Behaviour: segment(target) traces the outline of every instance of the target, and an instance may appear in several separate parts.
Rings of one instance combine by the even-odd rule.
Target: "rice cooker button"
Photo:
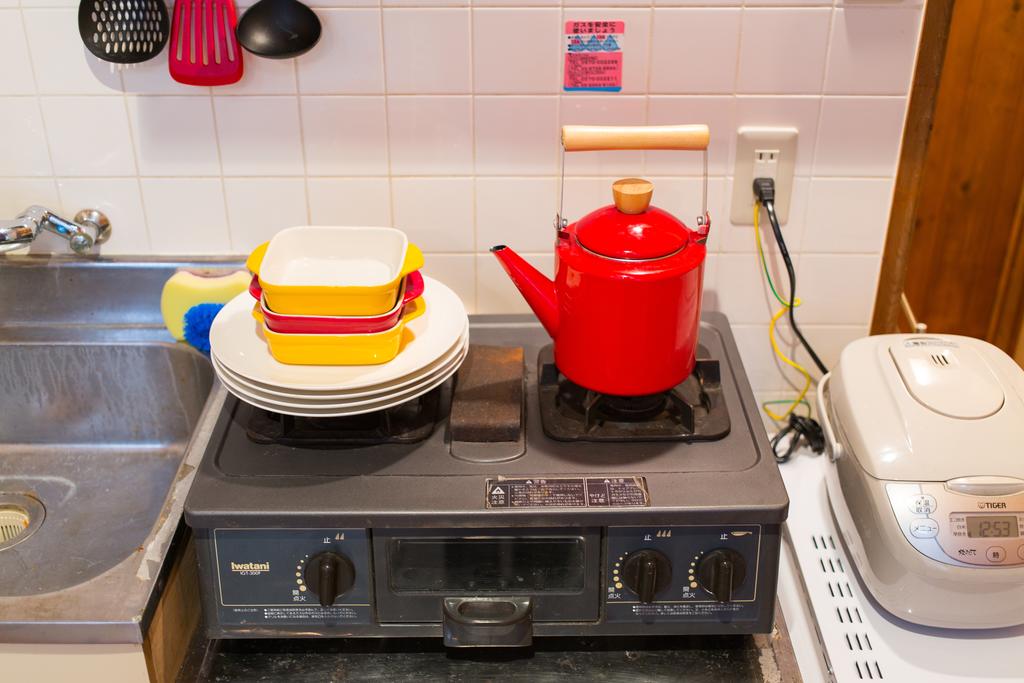
[[[1024,545],[1022,545],[1018,547],[1017,551],[1018,557],[1022,560],[1024,560]]]
[[[909,507],[912,512],[918,514],[931,514],[936,510],[937,504],[934,496],[926,494],[922,494],[911,497]]]
[[[1006,559],[1006,552],[1004,548],[997,546],[987,548],[986,553],[986,557],[989,562],[1000,563]]]
[[[934,538],[938,533],[938,525],[935,520],[929,518],[915,519],[910,522],[910,531],[912,536],[923,539]]]

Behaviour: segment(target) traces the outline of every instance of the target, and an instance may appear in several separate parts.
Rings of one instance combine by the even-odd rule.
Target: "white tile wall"
[[[906,105],[906,97],[825,97],[822,101],[813,174],[827,176],[864,176],[893,177],[898,157]]]
[[[5,176],[16,178],[27,176],[37,176],[52,175],[53,169],[50,159],[47,137],[38,103],[35,98],[23,97],[1,97],[0,102],[0,133],[3,137],[3,153],[0,153],[0,172]]]
[[[394,177],[392,181],[392,199],[395,225],[401,226],[424,251],[449,252],[472,252],[474,248],[473,212],[474,196],[474,179],[467,177]]]
[[[224,178],[225,197],[232,251],[245,254],[263,242],[268,241],[282,226],[308,224],[308,213],[304,181],[299,178]]]
[[[134,175],[136,171],[125,101],[121,98],[79,96],[65,97],[48,96],[40,99],[55,173],[60,176],[117,176]]]
[[[542,177],[488,177],[476,179],[476,249],[482,252],[497,244],[514,241],[516,249],[525,252],[545,252],[551,249],[554,231],[551,206],[556,205],[558,185],[554,178]],[[523,202],[522,197],[530,197],[531,201]]]
[[[213,100],[221,158],[224,175],[248,176],[299,175],[304,174],[298,98],[214,96]]]
[[[797,268],[803,328],[829,362],[845,342],[866,332],[874,297],[922,12],[923,0],[313,0],[324,27],[321,44],[296,61],[247,60],[245,79],[227,88],[194,88],[171,81],[164,57],[119,73],[89,56],[78,39],[74,0],[0,0],[0,210],[8,215],[37,202],[71,213],[90,204],[109,212],[116,229],[104,253],[242,253],[289,223],[396,225],[407,230],[427,253],[426,271],[452,285],[472,310],[493,313],[526,309],[486,248],[507,242],[544,270],[551,268],[551,221],[558,201],[559,123],[650,124],[703,121],[711,126],[709,201],[713,222],[704,305],[730,314],[755,388],[759,392],[785,391],[789,385],[766,347],[767,324],[776,307],[760,273],[751,229],[728,221],[735,132],[740,125],[789,125],[800,129],[791,217],[784,229]],[[609,183],[616,176],[645,175],[656,180],[655,202],[692,223],[700,202],[699,155],[661,152],[606,152],[567,155],[564,212],[573,219],[610,200]],[[561,93],[562,29],[568,19],[625,20],[624,85],[622,93]],[[780,288],[786,277],[766,229],[771,270]]]
[[[740,8],[684,9],[655,9],[653,15],[650,91],[657,92],[733,93],[735,88],[741,15]]]
[[[787,8],[759,9],[744,9],[739,57],[738,90],[747,93],[790,93],[795,94],[820,92],[826,63],[829,21],[833,10],[822,8],[795,9]]]
[[[559,100],[557,96],[479,96],[474,99],[475,159],[477,175],[541,174],[554,175],[558,169],[558,116]]]
[[[893,180],[888,178],[814,178],[812,184],[805,222],[806,228],[801,246],[803,252],[818,253],[841,252],[877,254],[884,246],[885,232],[893,190]]]
[[[429,96],[388,97],[387,120],[390,138],[391,172],[396,175],[467,174],[473,173],[473,148],[472,99],[468,96],[447,97]]]
[[[889,68],[892,63],[908,63],[914,60],[919,18],[918,9],[869,6],[849,6],[835,10],[832,22],[830,55],[825,80],[825,92],[832,94],[860,94],[903,95],[908,91],[911,75],[910,70]]]
[[[478,93],[557,93],[559,85],[558,63],[561,55],[561,12],[557,9],[473,9],[473,59],[474,91]],[[528,41],[528,49],[515,50],[512,41]],[[510,48],[514,49],[514,56],[510,54]]]
[[[230,252],[230,238],[227,226],[223,181],[219,178],[141,178],[142,199],[146,210],[151,244],[154,252],[170,254],[186,254],[195,252],[216,253]],[[112,225],[115,219],[111,216]]]
[[[12,95],[34,94],[35,86],[32,74],[25,32],[22,22],[21,13],[13,9],[0,11],[0,62],[4,65],[0,75],[0,93]]]
[[[383,21],[387,88],[390,93],[404,94],[425,93],[471,93],[471,64],[470,9],[437,9],[409,8],[409,9],[383,9]]]
[[[391,217],[391,199],[390,182],[388,178],[309,178],[307,182],[310,220],[311,224],[322,225],[388,226],[393,224]]]
[[[215,176],[221,173],[213,111],[209,98],[185,96],[163,97],[143,97],[132,96],[126,98],[131,135],[133,141],[140,174],[150,176]],[[123,135],[124,131],[118,131],[117,135]],[[116,98],[111,101],[116,107]]]
[[[60,201],[56,182],[50,178],[29,178],[25,179],[6,179],[0,182],[0,215],[11,216],[33,204],[37,204],[53,208],[59,206]]]
[[[339,176],[388,175],[388,126],[386,102],[384,96],[302,96],[301,101],[301,123],[307,175],[313,176]]]
[[[381,21],[381,10],[359,9],[320,9],[316,11],[321,21],[323,35],[332,37],[323,39],[315,49],[298,59],[298,80],[300,92],[310,94],[381,94],[385,93]],[[359,64],[359,69],[350,67]]]

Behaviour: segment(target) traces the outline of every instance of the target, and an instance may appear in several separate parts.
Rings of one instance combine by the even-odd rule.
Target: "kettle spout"
[[[495,245],[489,250],[496,256],[504,269],[536,315],[549,335],[554,337],[558,334],[559,318],[555,284],[511,249],[504,245]]]

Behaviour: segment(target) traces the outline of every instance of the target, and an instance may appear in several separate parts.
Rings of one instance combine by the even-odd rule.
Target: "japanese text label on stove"
[[[594,21],[573,20],[565,22],[564,33],[564,91],[583,91],[616,92],[621,91],[623,75],[623,43],[625,28],[625,21]]]
[[[646,507],[650,505],[650,498],[645,477],[640,476],[601,476],[584,478],[540,477],[510,479],[501,477],[487,480],[485,501],[487,508],[498,509],[552,507],[589,508],[632,507]]]

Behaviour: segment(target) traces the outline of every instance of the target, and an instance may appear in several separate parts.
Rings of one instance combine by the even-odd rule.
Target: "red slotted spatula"
[[[243,75],[242,55],[235,34],[237,20],[233,0],[176,0],[171,28],[169,56],[169,68],[172,78],[181,83],[200,86],[210,86],[225,85],[237,82]]]

